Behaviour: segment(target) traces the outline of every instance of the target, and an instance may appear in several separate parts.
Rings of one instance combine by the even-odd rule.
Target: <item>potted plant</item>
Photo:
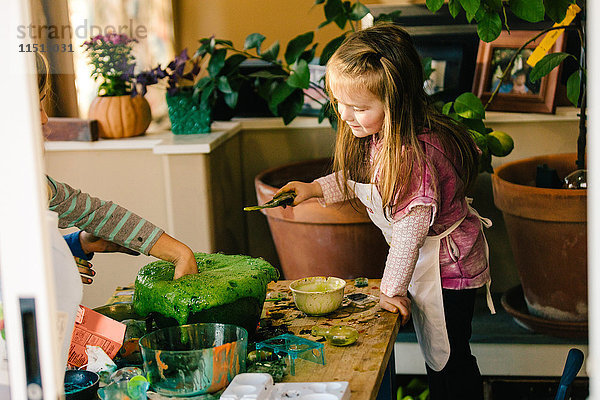
[[[151,121],[150,107],[146,99],[135,91],[136,76],[133,72],[136,64],[132,52],[132,45],[138,40],[130,38],[126,34],[108,33],[107,34],[94,36],[82,45],[93,68],[91,76],[94,80],[99,81],[98,95],[92,102],[89,109],[88,118],[98,120],[99,136],[105,138],[119,138],[135,136],[144,134]]]
[[[198,81],[201,70],[200,61],[197,57],[190,58],[186,48],[163,69],[160,65],[144,73],[146,78],[142,81],[138,78],[141,90],[145,91],[147,86],[166,80],[166,98],[172,133],[177,134],[188,134],[209,133],[211,129],[211,109],[202,106],[198,99],[198,92],[194,89],[194,85]]]
[[[585,98],[585,38],[580,17],[575,19],[569,26],[547,28],[523,44],[522,48],[545,33],[558,29],[575,30],[579,35],[582,58],[565,53],[546,54],[531,70],[529,79],[536,80],[546,75],[567,59],[577,59],[578,69],[567,79],[567,96],[574,105],[581,107],[577,153],[541,156],[509,163],[496,168],[492,181],[495,204],[503,213],[527,308],[524,313],[514,315],[531,328],[560,336],[582,336],[587,334],[587,231],[585,176]],[[481,0],[473,2],[449,1],[450,13],[455,17],[464,9],[468,19],[477,21],[479,38],[488,42],[499,36],[503,23],[507,28],[506,11],[508,7],[518,18],[531,22],[542,21],[546,16],[557,23],[563,21],[569,8],[576,10],[575,0],[560,2],[540,1],[512,1],[508,3]],[[460,118],[465,108],[478,115],[476,123],[482,130],[485,107],[470,93],[443,107],[446,113]],[[563,185],[563,179],[553,178],[559,185],[536,184],[536,170],[553,170],[562,178],[569,176],[575,178]],[[442,6],[442,0],[427,1],[427,6],[434,12]],[[504,78],[512,66],[513,58],[503,73]],[[491,103],[499,88],[499,84],[486,105]],[[487,143],[492,155],[494,145],[493,141]],[[510,308],[505,296],[502,303]],[[584,4],[580,2],[579,7],[584,9]]]

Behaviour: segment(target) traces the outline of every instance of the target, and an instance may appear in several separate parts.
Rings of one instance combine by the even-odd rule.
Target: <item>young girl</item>
[[[431,107],[423,88],[423,74],[420,59],[407,32],[395,25],[381,24],[352,34],[333,55],[327,65],[326,77],[327,88],[338,117],[338,131],[334,160],[334,173],[309,183],[290,182],[278,192],[296,192],[294,206],[314,196],[326,205],[356,198],[364,204],[373,222],[382,230],[390,249],[381,283],[380,306],[386,310],[400,313],[405,324],[412,313],[418,340],[425,359],[432,399],[483,399],[482,381],[475,358],[471,353],[469,343],[476,289],[490,283],[486,244],[479,215],[469,205],[465,193],[476,177],[479,152],[467,131]]]

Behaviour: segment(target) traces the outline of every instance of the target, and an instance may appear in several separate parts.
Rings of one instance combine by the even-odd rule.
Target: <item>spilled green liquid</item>
[[[222,305],[232,303],[242,298],[249,297],[257,299],[260,303],[264,302],[268,283],[279,278],[279,272],[265,260],[242,255],[234,255],[195,253],[198,270],[198,274],[188,275],[173,281],[175,268],[174,264],[162,260],[151,263],[141,268],[136,278],[133,305],[135,312],[141,316],[145,316],[152,312],[157,312],[166,317],[172,317],[180,324],[185,324],[191,313],[198,312]]]

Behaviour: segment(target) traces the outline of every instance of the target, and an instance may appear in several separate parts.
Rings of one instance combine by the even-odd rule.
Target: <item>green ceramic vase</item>
[[[197,101],[194,101],[193,96],[191,91],[180,91],[172,95],[167,94],[166,98],[171,126],[172,132],[177,135],[192,134],[210,133],[211,129],[211,109],[202,109]]]

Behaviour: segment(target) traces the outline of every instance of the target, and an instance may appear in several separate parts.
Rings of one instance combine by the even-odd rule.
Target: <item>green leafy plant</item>
[[[305,32],[293,38],[282,51],[279,41],[275,41],[267,48],[262,48],[266,37],[259,33],[253,33],[247,36],[243,49],[236,48],[231,41],[213,38],[202,38],[196,56],[201,58],[208,57],[208,75],[195,84],[195,94],[200,102],[210,106],[215,104],[218,96],[222,96],[229,107],[234,108],[237,104],[240,88],[245,80],[250,80],[257,94],[265,100],[270,110],[274,115],[282,117],[285,124],[289,124],[300,112],[304,104],[305,89],[312,88],[323,90],[323,81],[311,82],[309,65],[315,57],[318,45],[314,40],[314,32]],[[358,30],[358,23],[370,10],[358,1],[354,2],[337,0],[316,0],[314,5],[323,5],[325,20],[318,28],[334,23],[342,30],[341,34],[327,43],[322,49],[319,60],[320,65],[324,65],[350,32]],[[240,74],[239,65],[246,60],[259,60],[265,67],[257,72],[246,75]],[[315,98],[321,106],[319,122],[326,118],[333,122],[333,115],[329,113],[329,101]]]
[[[469,22],[475,21],[479,38],[486,42],[491,42],[499,36],[503,27],[510,32],[507,17],[507,10],[511,11],[517,18],[533,23],[542,21],[547,17],[557,23],[564,19],[570,6],[576,4],[585,12],[584,2],[569,0],[554,1],[550,0],[449,0],[448,7],[451,15],[455,18],[464,11]],[[586,139],[585,116],[586,99],[585,92],[585,39],[580,18],[575,18],[571,25],[564,27],[553,27],[545,29],[527,41],[517,50],[502,74],[502,82],[512,67],[517,55],[529,44],[548,32],[558,29],[574,30],[578,32],[581,46],[581,58],[563,52],[547,54],[532,68],[529,77],[532,82],[545,76],[567,59],[574,59],[579,67],[567,79],[567,98],[576,106],[581,107],[578,143],[577,148],[577,169],[583,169],[585,164],[585,145]],[[511,137],[503,132],[495,132],[484,125],[485,111],[498,92],[501,85],[497,85],[485,106],[474,94],[469,92],[461,94],[455,100],[444,105],[442,111],[456,120],[466,125],[483,153],[480,167],[481,171],[493,172],[491,161],[491,156],[506,156],[512,149],[513,145]],[[427,0],[426,5],[434,13],[443,6],[444,0]]]

